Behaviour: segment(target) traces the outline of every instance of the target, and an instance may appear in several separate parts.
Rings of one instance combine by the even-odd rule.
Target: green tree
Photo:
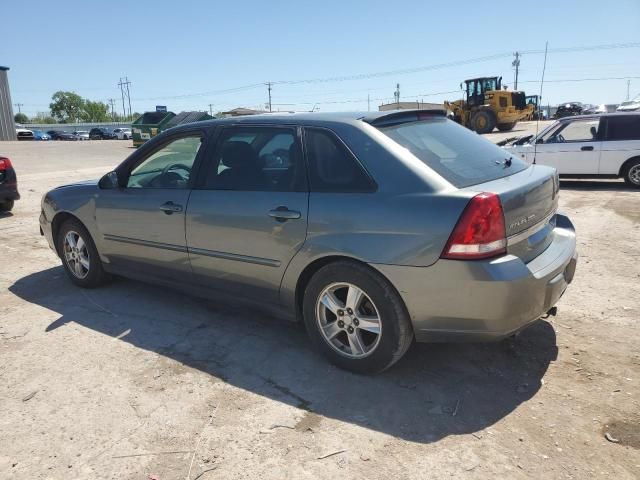
[[[56,119],[52,117],[46,112],[39,112],[31,119],[31,123],[36,124],[55,124],[57,123]]]
[[[106,122],[110,120],[109,110],[109,106],[102,102],[94,102],[89,100],[85,100],[82,109],[81,117],[84,122]]]
[[[14,117],[14,121],[21,124],[26,123],[29,121],[28,116],[23,113],[16,113]]]
[[[50,106],[52,116],[56,118],[62,123],[77,122],[81,116],[85,102],[83,98],[74,92],[59,91],[53,94]]]

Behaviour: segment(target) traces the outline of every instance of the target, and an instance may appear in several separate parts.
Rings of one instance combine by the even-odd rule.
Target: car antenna
[[[547,57],[548,47],[548,41],[546,41],[545,46],[545,51],[543,67],[542,75],[541,79],[540,88],[539,101],[542,101],[542,93],[543,89],[544,79],[546,68]],[[534,138],[534,153],[533,164],[536,164],[536,160],[538,137],[537,139],[539,128],[539,124],[540,118],[539,111],[538,113],[536,123],[536,132]]]

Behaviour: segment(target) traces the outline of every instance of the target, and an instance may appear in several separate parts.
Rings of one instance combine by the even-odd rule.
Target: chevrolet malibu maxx
[[[79,287],[97,287],[115,273],[213,299],[239,299],[295,321],[304,322],[313,346],[340,367],[361,373],[380,372],[400,359],[413,342],[472,341],[495,340],[515,334],[552,309],[573,278],[577,260],[575,231],[570,219],[558,212],[558,177],[554,168],[526,163],[434,111],[401,111],[357,114],[278,114],[213,120],[176,127],[152,139],[98,181],[62,186],[47,193],[42,199],[41,231],[61,260],[69,279]]]

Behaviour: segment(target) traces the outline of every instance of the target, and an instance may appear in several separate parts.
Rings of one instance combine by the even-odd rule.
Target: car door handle
[[[175,212],[181,212],[183,209],[182,205],[174,204],[173,202],[169,201],[159,207],[165,214],[169,215]]]
[[[583,146],[582,148],[581,146],[581,151],[593,151],[594,149],[594,147],[592,146]]]
[[[269,211],[268,214],[269,216],[281,221],[301,218],[301,214],[299,211],[291,210],[284,206],[280,206],[276,208]]]

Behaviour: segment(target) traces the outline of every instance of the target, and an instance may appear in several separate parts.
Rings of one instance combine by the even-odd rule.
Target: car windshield
[[[383,133],[410,152],[417,158],[456,187],[462,188],[511,175],[527,168],[528,164],[516,158],[477,134],[445,118],[438,117],[431,119],[379,128]],[[506,159],[511,159],[510,168],[505,163]]]

